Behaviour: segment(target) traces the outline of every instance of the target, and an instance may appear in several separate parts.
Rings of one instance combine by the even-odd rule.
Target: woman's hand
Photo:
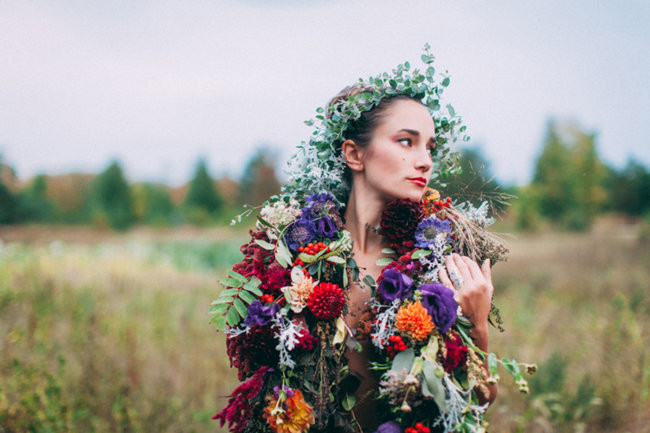
[[[488,317],[490,310],[492,297],[494,290],[491,278],[491,271],[489,259],[485,261],[481,267],[470,258],[453,253],[445,258],[446,269],[441,269],[439,275],[441,282],[455,290],[455,298],[462,310],[464,315],[473,323],[472,336],[476,339],[477,346],[483,350],[487,350]]]
[[[485,261],[481,267],[474,261],[467,257],[453,254],[445,258],[446,269],[439,270],[439,276],[442,283],[455,290],[455,297],[465,316],[474,324],[471,334],[477,347],[485,352],[489,352],[488,347],[489,336],[488,331],[488,316],[490,311],[492,297],[494,290],[491,278],[491,271],[489,259]],[[487,385],[487,394],[477,387],[477,391],[480,403],[492,403],[496,397],[497,391],[497,385]],[[484,367],[488,375],[488,369],[485,362]]]

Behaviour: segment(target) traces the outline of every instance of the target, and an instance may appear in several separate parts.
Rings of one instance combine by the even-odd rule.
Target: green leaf
[[[227,313],[226,316],[226,320],[229,326],[231,327],[235,327],[241,321],[241,317],[240,316],[235,308],[230,308]]]
[[[244,288],[245,290],[259,297],[263,296],[263,292],[259,289],[257,285],[252,285],[248,286],[248,284],[244,286]]]
[[[224,278],[219,282],[222,284],[227,287],[233,287],[237,288],[242,286],[243,282],[232,278]]]
[[[518,381],[524,378],[521,372],[520,368],[518,364],[514,359],[512,360],[505,358],[502,359],[502,364],[507,371],[512,375],[515,381]]]
[[[220,330],[224,328],[226,324],[226,316],[224,315],[217,315],[219,316],[215,316],[211,319],[211,323],[214,323],[216,328]]]
[[[261,239],[256,239],[255,242],[257,244],[266,250],[267,250],[271,251],[275,249],[275,246],[272,244],[268,242]]]
[[[487,359],[487,361],[489,372],[491,376],[497,376],[498,374],[497,368],[498,364],[498,360],[496,355],[493,353],[489,353]]]
[[[373,278],[370,276],[368,275],[364,277],[363,282],[369,287],[373,287],[375,286],[375,282]]]
[[[288,248],[283,241],[278,241],[277,249],[275,257],[279,264],[285,268],[290,267],[292,259],[291,254]]]
[[[356,402],[354,395],[348,394],[346,394],[344,398],[342,400],[342,405],[344,409],[344,410],[349,411],[353,408]]]
[[[450,84],[450,80],[447,76],[446,79],[445,77],[441,83],[442,86],[446,87]]]
[[[453,117],[455,117],[455,111],[453,107],[449,104],[446,105],[448,106],[446,106],[450,116]]]
[[[222,297],[212,302],[212,305],[223,304],[228,304],[232,303],[233,299],[232,297],[226,296],[224,297]]]
[[[327,257],[327,261],[338,264],[344,264],[347,262],[342,257],[334,255],[336,256]]]
[[[252,291],[252,289],[257,288],[261,284],[261,280],[255,276],[253,276],[243,287],[245,290]]]
[[[230,289],[222,290],[220,293],[220,297],[228,297],[236,295],[239,293],[239,289],[235,288],[234,289]]]
[[[244,276],[232,270],[229,270],[228,273],[231,277],[239,281],[241,281],[245,283],[247,281],[247,277]]]
[[[256,300],[256,298],[249,292],[244,290],[239,293],[239,297],[245,302],[250,305],[250,304]]]
[[[207,314],[211,315],[215,315],[222,312],[228,308],[230,306],[227,304],[217,304],[213,306],[208,310]]]
[[[258,216],[257,218],[260,223],[265,226],[272,228],[274,228],[269,222],[262,218],[263,217]]]
[[[384,254],[386,254],[390,255],[395,254],[395,251],[393,249],[389,248],[384,248],[380,251]]]
[[[412,257],[412,259],[416,260],[422,257],[425,257],[431,254],[432,253],[430,250],[420,249],[419,249],[414,251],[411,257]]]
[[[242,300],[238,298],[234,300],[233,305],[241,317],[243,318],[247,316],[247,309],[245,305],[242,301]]]
[[[393,260],[392,258],[384,257],[382,258],[381,258],[376,261],[376,265],[379,266],[384,267],[388,265],[393,262]]]
[[[445,389],[441,377],[439,377],[436,371],[440,367],[436,364],[429,361],[426,361],[423,367],[423,372],[424,380],[422,383],[422,391],[425,396],[428,394],[433,397],[441,412],[447,413]],[[426,388],[426,394],[425,391],[425,386]]]
[[[410,371],[412,365],[415,357],[413,348],[408,348],[400,352],[394,357],[391,367],[391,370],[398,372],[404,369]]]

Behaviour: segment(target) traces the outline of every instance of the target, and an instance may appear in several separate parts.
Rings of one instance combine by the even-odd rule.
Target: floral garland
[[[349,373],[345,351],[361,348],[343,319],[347,311],[345,288],[354,280],[358,281],[359,271],[351,255],[352,245],[349,232],[345,231],[334,197],[327,193],[308,195],[301,204],[298,200],[269,202],[262,210],[250,242],[242,247],[244,257],[221,282],[226,286],[210,310],[218,328],[226,328],[228,357],[243,383],[232,393],[228,405],[214,417],[233,432],[259,432],[294,433],[310,431],[359,431],[354,416],[355,397],[349,386]],[[421,203],[404,199],[391,202],[383,212],[380,232],[392,243],[377,264],[384,266],[377,283],[367,276],[363,282],[371,288],[369,331],[374,350],[372,367],[380,377],[378,399],[388,405],[390,417],[380,426],[379,432],[484,431],[486,405],[479,405],[475,390],[498,380],[497,365],[501,364],[515,379],[522,392],[527,391],[527,385],[517,361],[498,358],[477,348],[468,335],[472,324],[459,313],[452,290],[439,282],[437,275],[446,255],[454,251],[471,255],[470,249],[460,250],[458,241],[470,222],[482,226],[486,221],[484,211],[465,204],[463,213],[447,199],[441,201],[437,191],[429,190]],[[498,251],[493,246],[482,244],[481,251]],[[489,376],[482,366],[487,361]]]
[[[465,130],[450,104],[441,110],[440,96],[450,79],[445,76],[439,85],[434,78],[433,59],[427,44],[422,59],[426,66],[425,73],[410,69],[408,62],[387,73],[359,82],[369,90],[317,112],[313,137],[301,146],[291,163],[291,178],[280,196],[271,197],[262,207],[250,241],[240,248],[245,257],[220,281],[225,287],[209,311],[217,328],[227,333],[227,354],[242,384],[233,391],[225,408],[213,417],[235,433],[269,432],[280,433],[361,431],[354,414],[356,383],[347,365],[346,350],[362,350],[355,337],[357,331],[367,333],[372,343],[371,366],[380,379],[377,400],[388,407],[378,433],[485,432],[484,414],[487,406],[478,404],[477,390],[497,381],[499,364],[513,375],[522,393],[528,389],[518,362],[479,350],[468,335],[472,324],[461,315],[451,289],[438,282],[438,272],[448,254],[455,251],[480,262],[489,257],[493,264],[505,258],[506,248],[486,230],[491,223],[486,203],[476,208],[468,203],[452,203],[450,197],[442,200],[438,192],[428,188],[421,202],[400,199],[388,204],[382,216],[379,230],[391,243],[377,263],[384,268],[376,282],[369,275],[359,282],[359,270],[352,254],[352,240],[342,221],[340,208],[347,200],[347,186],[343,179],[343,164],[336,146],[345,139],[348,125],[388,96],[406,95],[421,101],[430,111],[437,131],[438,151],[433,157],[438,184],[456,171],[455,156],[445,145]],[[371,317],[361,322],[359,330],[350,330],[343,318],[348,314],[347,289],[352,282],[366,285],[372,294],[368,303]],[[490,316],[500,328],[500,317]],[[251,207],[237,219],[254,211]],[[535,366],[526,366],[531,373]]]

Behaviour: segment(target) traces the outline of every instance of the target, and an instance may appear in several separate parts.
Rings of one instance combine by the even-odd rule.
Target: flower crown
[[[447,144],[458,140],[460,134],[465,142],[470,138],[464,134],[466,127],[461,125],[461,119],[449,103],[443,108],[440,97],[450,81],[446,70],[439,83],[433,65],[434,57],[430,52],[430,44],[425,44],[421,59],[424,64],[424,73],[417,69],[411,69],[409,62],[401,63],[389,74],[385,72],[365,80],[360,77],[358,85],[363,90],[358,94],[335,100],[329,107],[317,107],[315,118],[304,122],[309,126],[314,126],[314,130],[308,142],[302,142],[288,164],[289,181],[282,189],[285,196],[304,196],[318,192],[327,191],[333,194],[339,205],[345,205],[349,191],[349,184],[344,179],[345,162],[341,154],[339,146],[346,138],[350,126],[361,117],[362,113],[372,110],[384,99],[396,96],[406,96],[419,101],[427,107],[434,121],[437,143],[436,150],[432,158],[434,165],[432,182],[439,184],[458,172],[458,154],[451,151]]]

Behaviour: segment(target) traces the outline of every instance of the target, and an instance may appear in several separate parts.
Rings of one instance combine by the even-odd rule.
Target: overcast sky
[[[276,149],[284,160],[311,131],[302,123],[346,84],[391,68],[407,59],[416,65],[425,41],[431,44],[438,70],[448,69],[453,80],[445,97],[463,117],[474,144],[480,144],[500,181],[527,183],[549,117],[576,120],[584,130],[597,133],[598,150],[608,163],[621,167],[630,156],[650,164],[650,1],[575,0],[503,1],[494,0],[358,1],[230,1],[226,0],[146,1],[46,1],[0,0],[0,152],[23,179],[40,172],[99,171],[113,158],[121,159],[129,177],[178,184],[188,179],[198,156],[205,155],[214,175],[238,175],[254,148],[264,143]]]

